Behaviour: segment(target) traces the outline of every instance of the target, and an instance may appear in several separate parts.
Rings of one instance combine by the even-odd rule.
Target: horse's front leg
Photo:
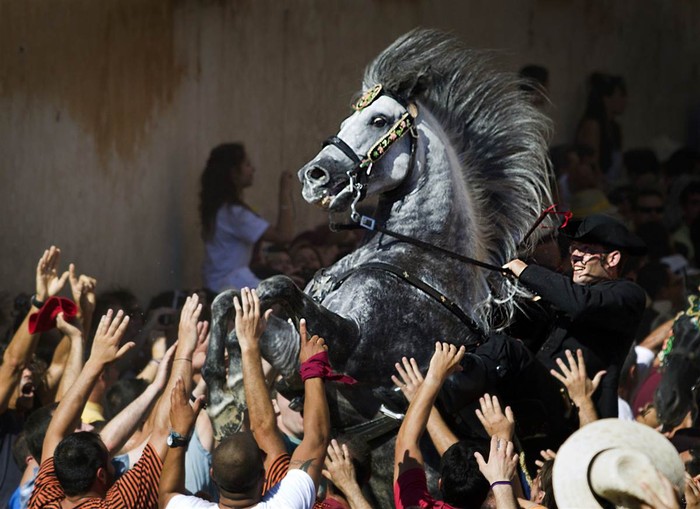
[[[298,321],[302,318],[306,319],[309,333],[323,337],[329,346],[329,356],[334,368],[341,372],[359,340],[359,327],[354,321],[343,317],[327,309],[313,300],[295,285],[291,279],[285,276],[274,276],[261,282],[256,290],[265,309],[275,304],[280,305],[298,326]],[[275,356],[274,351],[267,354]],[[276,361],[271,364],[277,365]]]

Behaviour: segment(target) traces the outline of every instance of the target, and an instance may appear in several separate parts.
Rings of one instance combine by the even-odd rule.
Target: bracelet
[[[36,294],[33,294],[31,298],[31,304],[38,309],[40,309],[44,306],[45,302],[43,301],[39,301],[37,298]]]
[[[182,361],[186,361],[191,363],[192,361],[192,359],[184,358],[177,358],[175,359],[174,360],[174,361],[178,361],[178,360]]]
[[[148,361],[157,364],[155,365],[159,365],[161,361],[161,359],[155,359],[153,358]]]
[[[503,485],[513,486],[512,485],[512,481],[508,480],[501,480],[499,481],[495,481],[489,485],[493,489],[494,486]]]

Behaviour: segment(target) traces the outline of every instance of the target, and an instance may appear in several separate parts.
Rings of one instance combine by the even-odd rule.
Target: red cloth
[[[656,367],[652,367],[648,376],[640,386],[635,395],[632,402],[632,410],[635,418],[639,415],[648,403],[653,403],[654,395],[661,380],[661,374]]]
[[[455,507],[441,501],[434,499],[430,494],[427,487],[427,482],[425,472],[422,468],[413,468],[404,472],[399,476],[394,485],[394,497],[396,509],[401,509],[413,507],[418,507],[422,509],[442,508],[446,509],[450,509]]]
[[[300,369],[301,378],[304,381],[311,378],[322,378],[326,380],[338,381],[345,384],[351,385],[357,382],[355,379],[349,376],[333,372],[331,369],[327,352],[324,351],[314,355],[301,364]]]
[[[72,300],[66,298],[56,297],[52,297],[47,300],[39,311],[30,315],[28,327],[31,334],[44,332],[52,329],[56,327],[56,318],[59,313],[64,313],[64,319],[67,320],[77,315],[78,308]]]

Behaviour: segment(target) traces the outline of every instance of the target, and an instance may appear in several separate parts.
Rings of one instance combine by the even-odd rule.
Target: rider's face
[[[606,260],[607,254],[610,250],[599,244],[573,242],[570,247],[571,263],[573,271],[572,278],[574,283],[581,285],[590,284],[606,279],[610,279]]]

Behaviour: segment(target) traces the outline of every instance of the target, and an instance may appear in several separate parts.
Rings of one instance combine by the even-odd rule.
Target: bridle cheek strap
[[[328,138],[323,142],[323,147],[333,145],[343,152],[346,156],[352,160],[354,164],[353,170],[361,169],[366,170],[366,175],[369,175],[369,169],[371,165],[382,157],[391,146],[408,132],[412,130],[415,124],[415,118],[407,111],[391,128],[388,132],[377,141],[369,150],[366,156],[361,159],[351,147],[343,140],[339,137],[335,135]]]

